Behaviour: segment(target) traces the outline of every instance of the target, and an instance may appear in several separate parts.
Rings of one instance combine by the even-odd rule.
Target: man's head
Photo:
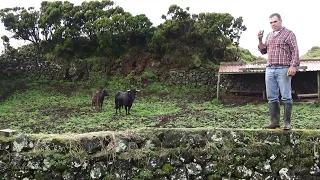
[[[272,14],[271,14],[269,18],[270,24],[273,30],[275,31],[279,31],[282,27],[282,20],[280,14],[276,13]]]

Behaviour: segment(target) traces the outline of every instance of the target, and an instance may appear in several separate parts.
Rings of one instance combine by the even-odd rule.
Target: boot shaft
[[[272,102],[274,103],[269,103],[269,111],[271,123],[267,126],[266,126],[263,128],[272,129],[280,127],[279,123],[280,117],[280,106],[279,102]]]
[[[291,122],[291,117],[292,107],[292,103],[284,103],[284,121]]]
[[[274,122],[275,124],[279,124],[280,118],[280,103],[278,102],[272,102],[274,103],[269,103],[269,112],[272,124]]]

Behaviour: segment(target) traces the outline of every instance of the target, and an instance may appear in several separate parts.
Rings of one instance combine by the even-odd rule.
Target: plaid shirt
[[[258,46],[259,51],[263,54],[269,53],[268,54],[268,60],[267,65],[286,65],[290,66],[293,65],[298,66],[300,65],[299,52],[295,34],[290,30],[284,27],[277,33],[279,34],[274,34],[274,32],[270,32],[267,36],[266,38],[265,47],[260,47]]]

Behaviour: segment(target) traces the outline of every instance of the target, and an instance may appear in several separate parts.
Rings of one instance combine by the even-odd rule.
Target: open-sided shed
[[[217,92],[216,94],[218,99],[220,98],[220,89],[221,75],[248,74],[258,74],[265,73],[266,65],[268,64],[264,63],[256,63],[246,64],[235,62],[232,63],[228,62],[221,62],[220,65],[218,73]],[[301,60],[300,66],[297,68],[299,73],[302,72],[316,72],[317,76],[317,92],[315,93],[301,94],[296,95],[299,97],[309,97],[314,96],[318,97],[318,101],[320,102],[320,59],[309,59],[307,60]]]

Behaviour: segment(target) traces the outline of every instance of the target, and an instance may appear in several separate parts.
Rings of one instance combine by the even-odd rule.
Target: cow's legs
[[[128,113],[130,116],[130,112],[131,106],[128,106]]]
[[[117,114],[118,108],[118,106],[115,102],[115,106],[116,112],[115,114]]]
[[[128,113],[128,108],[129,107],[125,106],[126,116]]]

